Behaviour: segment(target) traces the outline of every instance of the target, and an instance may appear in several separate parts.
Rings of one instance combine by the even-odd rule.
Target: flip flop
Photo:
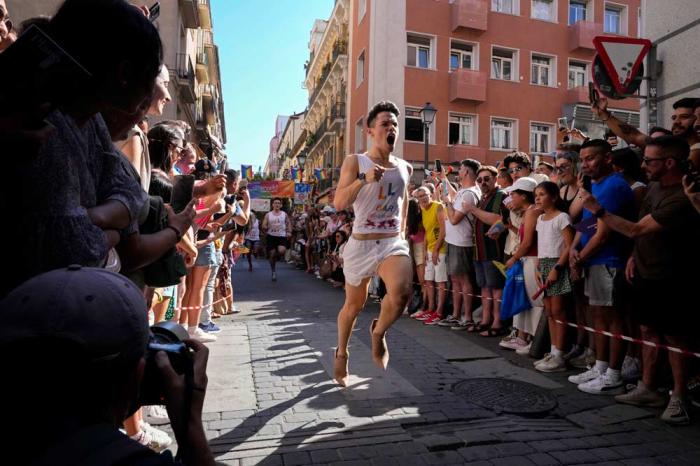
[[[470,333],[476,333],[484,331],[490,328],[490,324],[483,324],[480,322],[475,324],[471,327],[466,330]]]
[[[498,328],[489,328],[485,330],[485,333],[479,333],[480,336],[485,337],[494,337],[506,335],[509,331],[504,327],[500,327]]]

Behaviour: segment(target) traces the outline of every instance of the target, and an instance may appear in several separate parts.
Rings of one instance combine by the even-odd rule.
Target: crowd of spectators
[[[605,336],[604,331],[692,351],[698,350],[692,336],[697,318],[688,306],[693,264],[699,260],[691,239],[700,233],[700,200],[698,174],[700,166],[700,101],[688,97],[675,102],[671,130],[655,127],[648,136],[619,121],[607,110],[607,100],[601,97],[592,110],[610,128],[604,139],[590,139],[578,130],[568,131],[554,154],[538,156],[535,162],[524,152],[511,153],[493,167],[468,158],[447,171],[427,173],[420,186],[411,186],[406,234],[414,263],[414,295],[406,312],[426,325],[470,332],[483,337],[500,337],[500,347],[534,359],[534,369],[543,372],[583,370],[568,377],[580,390],[593,395],[614,395],[617,402],[640,406],[665,407],[660,419],[674,425],[690,422],[689,403],[698,404],[698,363],[687,355]],[[342,280],[342,244],[352,233],[352,214],[321,206],[293,215],[294,229],[290,261],[339,287]],[[503,315],[501,307],[507,272],[517,263],[522,266],[522,279],[529,304],[514,315]],[[369,291],[381,299],[381,282]],[[598,333],[584,331],[583,326],[595,327]]]
[[[0,62],[6,72],[0,81],[0,144],[10,154],[0,204],[8,221],[0,233],[12,271],[0,282],[4,322],[0,332],[0,348],[13,356],[9,369],[14,382],[2,385],[2,399],[15,400],[8,412],[14,428],[4,438],[26,452],[26,461],[38,464],[67,464],[80,455],[108,454],[118,442],[141,446],[120,448],[120,456],[102,464],[214,464],[200,421],[206,385],[206,343],[216,341],[216,317],[235,312],[230,271],[235,259],[244,254],[252,271],[252,256],[268,255],[275,281],[275,262],[282,257],[338,287],[343,285],[343,249],[352,232],[352,213],[321,205],[283,217],[284,228],[251,211],[247,188],[213,145],[203,152],[185,121],[161,121],[149,126],[149,116],[161,116],[170,99],[160,36],[144,10],[121,0],[66,0],[54,15],[15,25],[0,0]],[[700,259],[692,240],[700,233],[700,101],[686,97],[675,103],[670,129],[652,128],[648,136],[613,117],[603,97],[591,109],[612,133],[604,139],[588,139],[578,131],[549,158],[534,162],[527,153],[514,152],[495,166],[468,159],[456,165],[454,174],[434,171],[410,191],[407,232],[414,264],[414,295],[406,312],[426,325],[500,338],[500,346],[535,360],[534,368],[545,373],[585,369],[568,377],[581,391],[594,395],[614,395],[618,403],[665,408],[660,418],[671,424],[690,423],[688,404],[699,384],[697,364],[682,353],[635,345],[602,334],[628,335],[690,351],[695,349],[692,337],[698,323],[691,301],[693,269]],[[192,371],[177,373],[162,350],[148,357],[147,315],[151,324],[173,321],[184,325]],[[507,271],[520,263],[529,306],[512,316],[501,315]],[[141,409],[138,395],[148,364],[162,378],[164,406]],[[44,33],[62,48],[51,62],[32,63],[26,50]],[[151,424],[170,421],[178,442],[178,457],[154,454],[172,443],[168,435]],[[26,433],[39,416],[44,420],[40,446]],[[570,331],[565,322],[595,327],[600,332]],[[26,79],[25,72],[11,72],[18,62],[40,79]],[[67,60],[74,65],[55,69],[49,65]],[[371,291],[381,300],[380,282]],[[280,217],[281,199],[272,206]],[[88,453],[79,447],[98,444]]]
[[[7,322],[0,332],[0,347],[13,355],[14,384],[4,384],[2,395],[34,409],[14,415],[18,430],[5,439],[18,446],[25,445],[29,419],[43,418],[42,442],[22,449],[28,464],[77,464],[83,454],[102,459],[98,464],[214,464],[200,419],[206,384],[207,342],[215,341],[218,328],[211,318],[235,311],[229,271],[234,257],[243,252],[243,234],[250,219],[249,196],[236,171],[227,168],[225,157],[213,140],[200,146],[186,122],[161,120],[169,101],[169,70],[163,64],[163,44],[146,8],[138,8],[123,0],[66,0],[52,16],[35,18],[14,25],[4,1],[0,0],[0,61],[5,72],[0,84],[0,144],[13,156],[0,202],[3,211],[15,219],[2,232],[14,270],[2,283],[3,313]],[[190,369],[173,366],[163,352],[146,353],[155,334],[148,331],[150,325],[171,321],[182,324]],[[144,370],[160,379],[160,406],[140,401],[139,392],[145,387]],[[170,422],[178,442],[178,457],[162,451],[173,442],[169,435],[152,425]],[[42,49],[52,59],[34,63],[40,54],[31,48],[38,43],[59,45]]]

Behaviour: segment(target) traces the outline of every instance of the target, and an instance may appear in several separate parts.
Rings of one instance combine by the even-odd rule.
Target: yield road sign
[[[593,39],[594,45],[612,84],[617,94],[628,95],[637,90],[633,89],[635,82],[639,81],[643,61],[651,46],[651,42],[647,39],[642,39],[622,37],[614,37],[598,36]]]

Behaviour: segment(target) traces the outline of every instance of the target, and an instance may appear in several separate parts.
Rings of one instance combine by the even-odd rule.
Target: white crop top
[[[360,190],[353,204],[355,219],[353,226],[353,232],[362,234],[375,233],[399,233],[401,229],[402,209],[406,189],[409,179],[408,162],[393,156],[392,161],[397,167],[386,169],[382,178],[379,182],[366,183]],[[374,167],[375,164],[366,153],[357,155],[358,164],[360,173],[366,173]]]

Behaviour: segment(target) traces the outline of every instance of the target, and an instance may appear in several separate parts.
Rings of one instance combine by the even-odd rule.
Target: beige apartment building
[[[290,115],[280,136],[276,156],[279,162],[279,166],[276,177],[282,179],[291,179],[291,169],[299,167],[299,163],[297,157],[305,147],[306,143],[307,133],[305,126],[306,111]]]
[[[206,152],[210,147],[221,148],[226,141],[223,98],[222,98],[218,47],[214,41],[210,0],[160,0],[161,6],[159,18],[154,23],[159,31],[164,48],[164,62],[170,71],[170,92],[173,100],[166,107],[162,117],[150,119],[152,123],[165,119],[176,119],[188,122],[193,129],[193,140]],[[52,16],[63,0],[6,0],[14,21],[18,23],[26,19],[41,15]],[[149,6],[153,4],[153,0],[132,0],[137,5]]]
[[[349,36],[350,0],[336,0],[331,14],[328,20],[316,20],[311,31],[309,46],[310,57],[306,65],[305,86],[309,93],[309,100],[303,126],[307,133],[305,147],[307,157],[304,169],[305,179],[313,180],[314,169],[325,169],[329,178],[318,183],[317,192],[321,192],[329,188],[338,179],[338,169],[347,151],[346,101],[348,77],[348,42]]]
[[[367,149],[366,118],[369,108],[379,100],[390,99],[401,109],[401,135],[396,145],[396,154],[410,161],[417,168],[423,168],[425,139],[420,110],[429,101],[438,111],[428,133],[429,161],[453,162],[469,157],[493,164],[515,149],[544,157],[555,149],[559,117],[567,117],[567,122],[592,136],[602,136],[604,125],[594,118],[589,106],[587,86],[591,78],[591,67],[595,52],[592,41],[596,35],[639,36],[640,0],[351,0],[346,138],[349,152],[361,152]],[[609,103],[617,117],[639,127],[639,101],[634,98]]]

